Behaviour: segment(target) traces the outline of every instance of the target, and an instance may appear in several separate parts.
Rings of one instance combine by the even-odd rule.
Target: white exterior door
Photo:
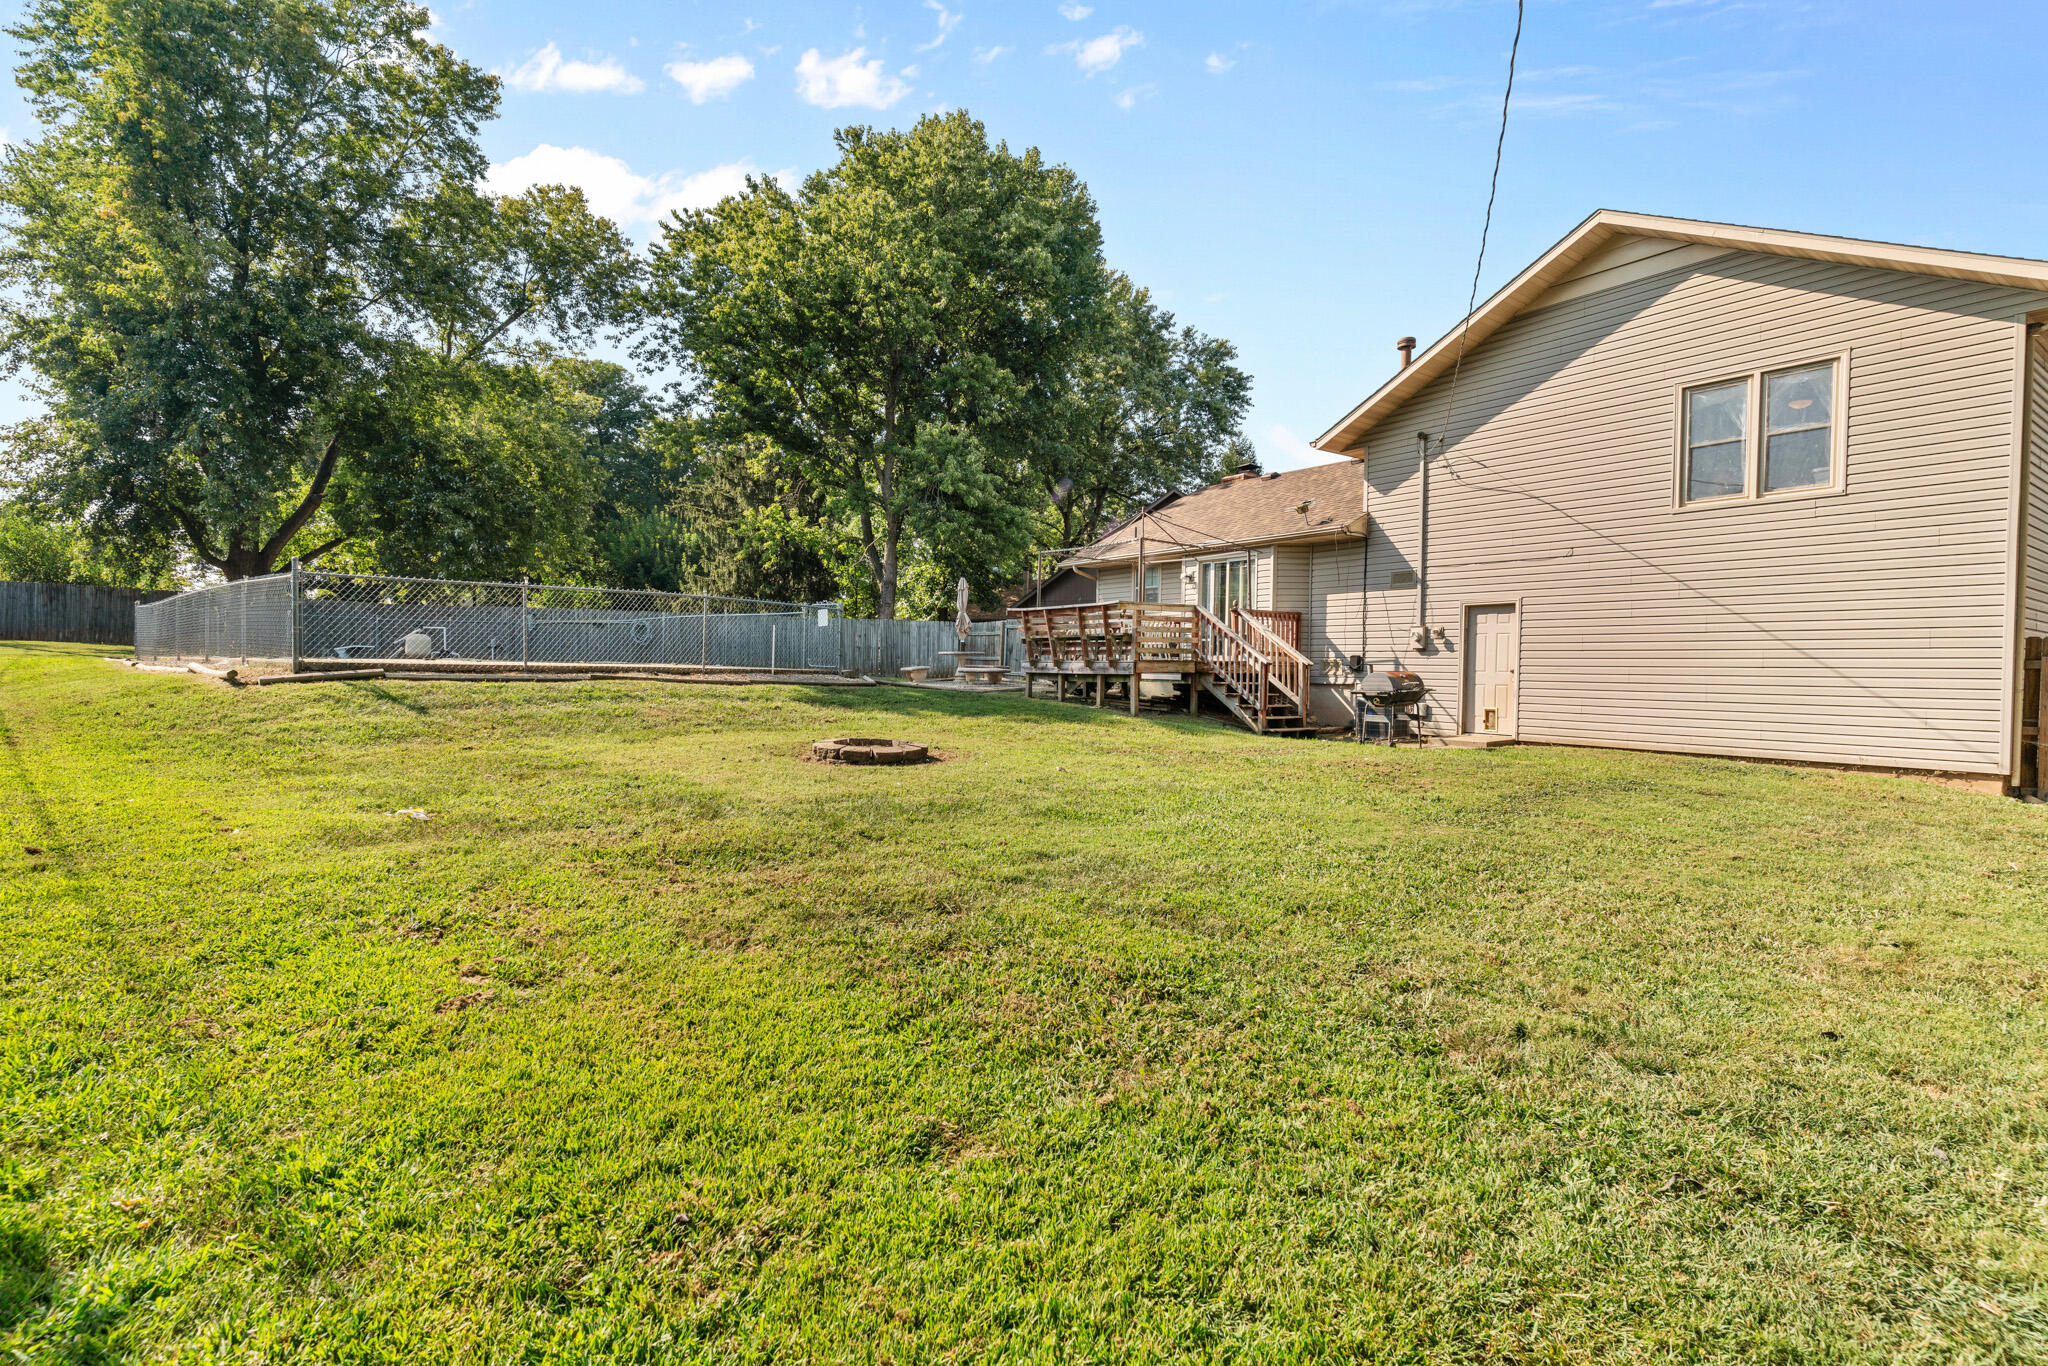
[[[1515,608],[1511,605],[1467,608],[1464,733],[1504,735],[1515,735],[1514,713],[1517,634]]]

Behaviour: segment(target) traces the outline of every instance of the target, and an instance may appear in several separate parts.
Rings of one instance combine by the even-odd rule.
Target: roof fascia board
[[[2048,289],[2048,262],[1604,210],[1589,217],[1461,322],[1311,443],[1317,449],[1358,458],[1356,443],[1393,409],[1453,365],[1461,337],[1467,350],[1482,342],[1575,265],[1618,236],[1638,236],[1970,280],[2027,289]]]
[[[1149,547],[1145,558],[1168,558],[1238,548],[1249,549],[1310,539],[1358,539],[1358,535],[1347,531],[1345,522],[1280,534],[1237,539],[1220,539],[1195,543],[1159,543],[1155,554]],[[1135,546],[1130,545],[1126,554],[1121,547],[1119,552],[1069,561],[1070,566],[1101,566],[1134,562],[1137,558]]]

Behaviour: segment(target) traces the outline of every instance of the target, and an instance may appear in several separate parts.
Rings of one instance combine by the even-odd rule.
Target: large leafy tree
[[[732,433],[766,440],[829,500],[828,515],[849,528],[883,617],[894,616],[906,545],[976,540],[1019,552],[1030,537],[1029,417],[1061,381],[1101,284],[1100,237],[1090,196],[1069,170],[989,142],[981,124],[962,113],[925,117],[907,132],[849,128],[838,134],[839,160],[790,194],[772,180],[751,180],[744,194],[668,221],[655,251],[647,301],[655,338],[650,355],[683,366],[698,382],[707,410]]]
[[[684,418],[664,426],[685,453],[679,463],[685,477],[660,519],[675,553],[676,588],[784,601],[814,602],[838,597],[843,562],[859,554],[828,516],[829,498],[806,478],[796,462],[761,438],[733,440],[711,422]]]
[[[141,547],[177,543],[231,579],[270,571],[289,553],[321,553],[352,533],[325,505],[371,451],[389,447],[394,428],[418,430],[422,394],[450,385],[464,403],[496,378],[450,375],[451,364],[479,365],[517,329],[591,327],[633,275],[623,241],[571,191],[551,189],[504,201],[473,189],[485,165],[473,134],[496,111],[496,81],[425,38],[426,9],[396,0],[40,0],[10,32],[28,53],[16,76],[34,104],[42,136],[8,149],[0,169],[0,281],[7,303],[0,343],[48,402],[48,418],[15,452],[39,501],[83,517],[94,535]],[[412,489],[358,487],[356,527],[449,479],[445,469]],[[387,473],[420,473],[418,463],[386,462]]]
[[[585,433],[600,407],[598,399],[576,387],[573,377],[539,362],[468,363],[429,356],[406,366],[384,394],[376,423],[363,425],[350,466],[339,481],[321,531],[343,545],[348,564],[388,572],[466,579],[510,579],[527,572],[560,579],[584,570],[589,527],[604,475],[586,447]]]
[[[79,527],[41,515],[35,509],[16,504],[0,505],[0,580],[138,587],[149,589],[179,587],[178,567],[166,556],[133,559],[121,553],[122,548],[95,544]]]
[[[1251,378],[1235,364],[1235,348],[1227,341],[1181,326],[1123,273],[1109,273],[1083,347],[1077,348],[1066,383],[1053,391],[1034,450],[1033,469],[1042,490],[1053,537],[1061,547],[1093,543],[1108,524],[1169,493],[1186,490],[1216,478],[1233,448],[1250,398]]]

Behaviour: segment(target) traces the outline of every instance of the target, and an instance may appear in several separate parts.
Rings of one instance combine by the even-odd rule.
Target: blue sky
[[[1318,3],[925,0],[771,4],[436,0],[436,34],[467,60],[506,76],[502,117],[483,134],[501,186],[568,178],[644,242],[665,205],[707,203],[752,172],[809,172],[832,159],[832,130],[849,123],[904,126],[928,110],[966,107],[1012,147],[1034,146],[1080,173],[1098,201],[1109,257],[1188,323],[1233,340],[1257,385],[1248,431],[1271,469],[1321,461],[1305,444],[1388,374],[1402,333],[1430,341],[1461,315],[1470,286],[1514,10],[1512,0],[1328,0]],[[1530,0],[1483,296],[1595,209],[1608,207],[2026,256],[2048,257],[2048,201],[2037,62],[2048,45],[2048,4],[1913,4],[1836,0]],[[10,90],[0,120],[9,136],[33,135],[23,100]]]

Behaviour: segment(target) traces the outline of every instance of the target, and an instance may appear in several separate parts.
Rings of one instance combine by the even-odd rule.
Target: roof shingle
[[[1360,461],[1345,459],[1333,463],[1209,485],[1193,493],[1180,496],[1122,524],[1068,561],[1072,564],[1092,564],[1134,558],[1141,526],[1146,556],[1291,539],[1310,533],[1339,534],[1363,512],[1362,470]]]

